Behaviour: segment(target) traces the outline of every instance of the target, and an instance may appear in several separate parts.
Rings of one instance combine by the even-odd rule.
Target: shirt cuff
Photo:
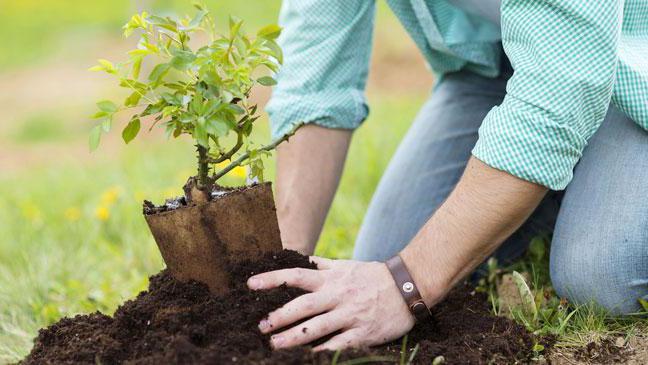
[[[368,117],[369,109],[363,91],[352,89],[345,90],[333,90],[299,95],[278,92],[273,95],[266,109],[270,116],[272,139],[276,140],[291,131],[294,126],[300,122],[316,124],[328,128],[347,129],[352,130],[357,128]]]
[[[564,190],[573,177],[573,169],[581,157],[587,142],[582,136],[550,112],[508,95],[501,106],[493,108],[487,116],[479,130],[479,139],[472,152],[474,156],[489,166],[509,173],[524,180],[542,185],[553,190]]]

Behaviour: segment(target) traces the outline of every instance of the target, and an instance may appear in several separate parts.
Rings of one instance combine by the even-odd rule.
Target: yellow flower
[[[102,221],[106,221],[108,220],[110,216],[110,212],[108,208],[102,205],[96,208],[95,215],[98,219]]]
[[[234,168],[225,176],[231,176],[240,178],[244,178],[247,177],[247,169],[242,166],[238,166]],[[217,169],[217,170],[221,170],[228,166],[231,162],[229,161],[225,161],[215,165]]]
[[[116,201],[119,196],[121,192],[121,188],[117,186],[114,186],[104,191],[101,197],[101,204],[105,206],[107,206],[111,205]]]
[[[22,212],[25,217],[29,220],[33,222],[38,221],[40,220],[42,215],[40,209],[34,203],[28,202],[29,203],[25,203],[22,207]]]
[[[80,219],[81,216],[81,212],[79,208],[75,207],[70,207],[65,210],[64,215],[67,220],[71,222],[74,222]]]
[[[241,166],[237,166],[230,172],[232,176],[243,178],[247,177],[247,169]]]

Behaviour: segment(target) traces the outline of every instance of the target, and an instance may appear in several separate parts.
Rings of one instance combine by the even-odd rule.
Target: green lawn
[[[186,13],[191,10],[192,1],[174,0],[94,0],[90,2],[82,0],[67,0],[63,2],[55,0],[0,0],[0,34],[6,35],[0,43],[0,70],[9,67],[23,66],[27,64],[42,64],[48,61],[51,56],[61,55],[71,57],[85,51],[83,46],[102,34],[108,33],[113,34],[138,9],[154,9],[160,13]],[[230,13],[247,20],[250,26],[257,27],[264,24],[276,22],[276,17],[281,1],[277,0],[254,1],[254,7],[244,1],[223,1],[210,0],[205,1],[215,13],[217,20],[225,24]],[[74,41],[79,47],[67,46],[68,41]]]

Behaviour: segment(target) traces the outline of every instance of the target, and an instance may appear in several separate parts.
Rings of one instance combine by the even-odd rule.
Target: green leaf
[[[109,114],[103,111],[100,111],[96,113],[90,118],[95,119],[100,119],[108,116]]]
[[[533,294],[526,282],[523,276],[517,271],[513,271],[512,276],[514,282],[518,289],[518,291],[522,300],[523,310],[526,315],[531,315],[533,319],[537,318],[538,311]]]
[[[178,83],[164,83],[164,86],[170,89],[178,91],[184,91],[186,88],[186,86],[182,84]]]
[[[171,19],[167,17],[168,18],[164,18],[157,16],[150,16],[148,19],[149,23],[150,23],[156,26],[167,30],[173,33],[177,33],[178,31],[177,23]]]
[[[245,108],[244,110],[241,106],[234,104],[227,104],[227,108],[237,115],[244,114],[245,112]]]
[[[155,104],[149,104],[145,109],[145,110],[140,113],[141,118],[142,117],[156,114],[163,110],[163,109],[165,105],[162,101]]]
[[[184,71],[188,70],[191,66],[192,62],[196,59],[196,55],[191,52],[182,50],[177,50],[173,52],[174,56],[170,62],[170,65],[177,70]]]
[[[279,69],[279,67],[277,63],[268,59],[266,60],[264,60],[260,61],[260,65],[266,66],[268,69],[274,73],[277,73]]]
[[[101,123],[102,130],[107,133],[110,132],[112,125],[112,119],[110,118],[106,119]]]
[[[134,57],[134,58],[146,56],[154,52],[150,51],[152,50],[144,49],[136,49],[128,52],[129,56]]]
[[[196,15],[190,22],[188,26],[189,29],[193,29],[199,27],[201,24],[204,18],[208,13],[208,11],[202,10],[196,14]]]
[[[211,118],[206,121],[205,127],[208,133],[215,136],[219,137],[223,137],[227,135],[231,129],[226,121],[218,118]]]
[[[214,98],[210,99],[208,99],[208,100],[204,108],[205,108],[205,115],[210,115],[220,111],[230,104],[224,104],[220,102],[220,99]]]
[[[256,179],[260,182],[264,182],[264,175],[263,177],[264,168],[263,161],[259,158],[261,157],[252,157],[252,152],[251,155],[250,160],[248,165],[249,167],[249,178],[253,180]]]
[[[271,53],[272,56],[281,64],[283,64],[283,60],[284,60],[283,56],[283,52],[280,46],[273,40],[267,40],[265,44],[266,47],[270,49]]]
[[[148,80],[153,82],[155,83],[159,83],[162,78],[167,74],[171,67],[172,66],[166,63],[162,63],[164,64],[160,64],[156,65],[149,75]]]
[[[244,41],[242,37],[235,37],[233,42],[235,46],[238,51],[238,54],[233,54],[233,56],[238,58],[240,53],[240,55],[244,55],[248,52],[248,47],[245,41]]]
[[[640,304],[645,312],[648,312],[648,300],[642,299],[644,298],[639,298],[638,300]]]
[[[243,23],[243,20],[234,16],[230,16],[229,21],[230,38],[235,38],[238,34],[241,27]]]
[[[90,133],[89,140],[89,145],[90,151],[95,151],[98,146],[100,142],[102,129],[101,130],[101,126],[98,125],[93,128]]]
[[[143,57],[136,57],[133,63],[132,74],[133,79],[138,79],[140,74],[141,67],[143,59]]]
[[[135,118],[130,121],[127,125],[122,132],[122,137],[125,143],[127,144],[135,138],[139,132],[140,131],[141,123],[139,118]]]
[[[146,93],[148,88],[146,84],[143,83],[136,80],[124,78],[123,77],[120,81],[119,86],[126,88],[127,88],[140,91],[143,95]]]
[[[134,30],[139,28],[146,29],[147,23],[148,13],[143,12],[140,14],[136,14],[132,16],[128,23],[125,24],[122,28],[124,31],[124,37],[128,37],[132,34]]]
[[[103,111],[107,113],[113,113],[117,111],[118,109],[117,107],[112,101],[108,100],[102,100],[97,103],[98,108]]]
[[[201,115],[203,111],[203,98],[199,94],[194,96],[189,105],[189,111],[193,112],[194,114]]]
[[[258,31],[257,35],[262,38],[273,40],[277,38],[281,33],[282,29],[280,26],[276,25],[272,24],[274,25],[269,25],[265,27]]]
[[[186,112],[182,112],[178,118],[179,122],[185,124],[191,124],[193,123],[195,119],[193,115],[189,113]]]
[[[178,106],[167,106],[162,110],[162,114],[165,118],[173,115],[178,112],[179,108]]]
[[[277,84],[276,80],[273,78],[269,76],[265,76],[258,79],[257,80],[258,83],[264,86],[273,86]]]
[[[112,62],[109,61],[104,59],[99,59],[98,61],[100,65],[104,67],[105,71],[112,73],[116,72],[116,69]]]
[[[99,65],[94,66],[89,69],[91,71],[104,71],[111,74],[115,74],[117,71],[113,64],[109,61],[104,59],[99,59],[98,61]]]
[[[128,107],[130,107],[137,106],[142,96],[139,92],[136,91],[132,93],[125,99],[124,105]]]
[[[167,104],[172,105],[181,106],[182,104],[182,97],[177,94],[176,93],[172,94],[168,92],[165,92],[160,95],[161,97]]]
[[[206,130],[201,124],[197,123],[196,124],[194,130],[194,137],[199,144],[204,147],[209,147],[209,139],[208,134]]]

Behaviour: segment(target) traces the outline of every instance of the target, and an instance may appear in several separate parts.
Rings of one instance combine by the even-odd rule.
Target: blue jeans
[[[501,246],[495,255],[501,263],[508,263],[523,254],[532,236],[553,231],[550,262],[552,282],[558,294],[575,303],[595,302],[617,315],[639,311],[638,298],[648,298],[648,164],[648,134],[612,105],[603,124],[590,141],[574,172],[574,179],[564,192],[550,192],[527,222]],[[467,72],[460,72],[446,76],[437,86],[431,98],[423,107],[392,159],[373,197],[356,242],[354,257],[360,260],[385,260],[399,252],[413,237],[448,196],[460,178],[478,138],[478,127],[491,108],[501,103],[505,95],[506,83],[512,72],[507,67],[500,78],[490,79]]]

